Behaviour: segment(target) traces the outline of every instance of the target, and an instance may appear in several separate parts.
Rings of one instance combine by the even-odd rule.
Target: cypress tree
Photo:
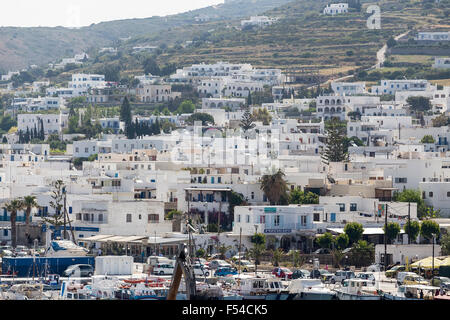
[[[252,100],[252,96],[250,91],[249,93],[247,101],[247,105],[250,107],[253,103]]]
[[[27,128],[25,135],[25,143],[29,143],[30,141],[30,131],[28,127]]]
[[[348,161],[348,154],[345,150],[346,132],[346,127],[338,119],[334,118],[329,122],[327,123],[328,127],[326,130],[327,136],[327,140],[324,152],[322,154],[322,159],[324,163],[328,164],[331,162],[337,162]]]
[[[244,130],[242,131],[246,132],[255,128],[256,126],[253,122],[254,120],[249,107],[247,107],[245,111],[241,120],[240,127]]]

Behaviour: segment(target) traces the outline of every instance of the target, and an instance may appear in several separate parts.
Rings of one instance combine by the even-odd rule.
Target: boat
[[[280,280],[271,276],[269,277],[240,275],[235,278],[236,282],[232,287],[231,290],[242,297],[242,300],[288,300],[290,295],[288,291],[284,288]]]
[[[334,289],[336,292],[339,300],[381,300],[382,296],[375,286],[373,280],[361,279],[355,278],[351,279],[344,280],[344,281],[342,286]]]
[[[8,291],[4,292],[2,296],[4,300],[42,300],[46,298],[43,292],[43,284],[17,284],[10,287]]]
[[[95,300],[96,298],[92,294],[92,289],[89,285],[85,285],[76,282],[72,280],[71,281],[63,281],[58,299],[59,300]]]
[[[325,287],[321,280],[317,279],[296,279],[291,281],[288,289],[290,294],[294,296],[293,300],[337,300],[337,293]]]
[[[165,287],[150,287],[143,283],[137,283],[127,286],[123,286],[114,292],[115,296],[113,297],[118,300],[166,300],[169,288]]]
[[[441,288],[432,286],[425,285],[402,285],[398,287],[397,292],[393,293],[388,292],[384,292],[382,296],[383,300],[433,300],[437,297],[436,294]],[[420,292],[422,292],[422,298]]]

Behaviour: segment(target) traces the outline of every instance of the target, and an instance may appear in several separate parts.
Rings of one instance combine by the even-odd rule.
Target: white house
[[[365,94],[366,92],[366,87],[365,82],[356,82],[352,83],[338,82],[332,82],[331,85],[333,92],[340,95],[348,95]]]
[[[323,11],[323,14],[328,15],[333,15],[347,13],[348,11],[348,3],[338,3],[334,4],[330,4],[325,7]]]
[[[433,65],[433,68],[440,69],[446,69],[450,68],[450,57],[435,57],[435,61]]]
[[[90,74],[73,74],[72,76],[72,80],[73,81],[69,82],[69,88],[77,89],[75,88],[82,89],[95,88],[100,87],[104,87],[106,84],[105,77],[104,75]]]
[[[55,133],[60,134],[68,125],[68,114],[64,114],[60,113],[61,114],[18,114],[18,130],[24,132],[28,129],[31,130],[35,128],[39,128],[40,123],[41,119],[43,121],[44,131],[46,135]]]
[[[241,25],[242,27],[253,26],[262,27],[269,26],[276,22],[279,19],[275,18],[271,18],[266,16],[253,16],[248,20],[243,20],[241,21]]]

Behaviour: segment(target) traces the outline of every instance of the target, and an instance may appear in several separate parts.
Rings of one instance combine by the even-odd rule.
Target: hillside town
[[[111,80],[108,74],[70,72],[93,59],[85,51],[47,66],[49,70],[67,70],[71,81],[53,82],[44,76],[29,82],[24,78],[37,66],[1,75],[0,214],[1,271],[0,284],[13,285],[0,293],[0,300],[29,299],[168,299],[173,295],[188,301],[195,293],[233,300],[253,298],[287,300],[382,300],[450,299],[450,85],[436,84],[426,79],[385,79],[375,82],[332,79],[304,86],[292,81],[285,70],[224,61],[179,66],[164,76],[145,72],[133,75],[127,83]],[[197,290],[189,290],[191,280],[187,273],[178,293],[173,293],[171,285],[183,262],[197,275]],[[242,27],[266,27],[277,23],[277,18],[254,16],[242,22]],[[36,257],[76,257],[79,262],[57,267],[48,262],[36,262]],[[349,12],[347,3],[326,5],[322,14],[332,16]],[[434,68],[448,69],[449,57],[436,57]],[[69,280],[75,277],[93,279],[91,284],[77,287]],[[417,41],[436,39],[432,32],[417,33]],[[117,48],[99,48],[99,54],[116,54]],[[439,33],[439,41],[449,41],[448,34]],[[225,278],[241,279],[230,287]],[[190,263],[183,260],[179,252],[189,254]],[[139,52],[157,49],[140,47]],[[150,288],[148,281],[159,285]]]

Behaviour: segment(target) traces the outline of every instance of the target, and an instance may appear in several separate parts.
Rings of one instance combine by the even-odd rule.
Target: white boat
[[[85,248],[77,245],[71,241],[65,240],[53,240],[50,244],[45,253],[45,257],[77,257],[86,256],[89,251]]]
[[[86,286],[81,284],[74,281],[64,281],[61,286],[60,294],[59,295],[58,299],[61,300],[92,300],[96,299],[92,294],[92,290],[90,286],[86,285]]]
[[[386,292],[382,295],[384,300],[433,300],[436,295],[436,291],[440,291],[440,288],[426,285],[402,285],[398,287],[397,292],[391,293]],[[422,292],[422,299],[420,292]]]
[[[290,295],[295,295],[293,299],[296,300],[333,300],[337,299],[337,293],[325,287],[321,280],[317,279],[296,279],[291,281],[288,289]]]
[[[353,278],[355,279],[350,279],[344,280],[343,285],[335,290],[337,294],[338,300],[381,300],[381,295],[379,294],[377,289],[372,280],[360,279]]]
[[[231,289],[239,295],[243,297],[243,300],[287,300],[289,297],[289,293],[285,289],[281,281],[277,278],[270,276],[269,277],[240,275],[235,278],[236,282]]]
[[[43,284],[18,284],[12,286],[9,290],[3,293],[3,300],[40,300],[47,299],[43,291]]]

